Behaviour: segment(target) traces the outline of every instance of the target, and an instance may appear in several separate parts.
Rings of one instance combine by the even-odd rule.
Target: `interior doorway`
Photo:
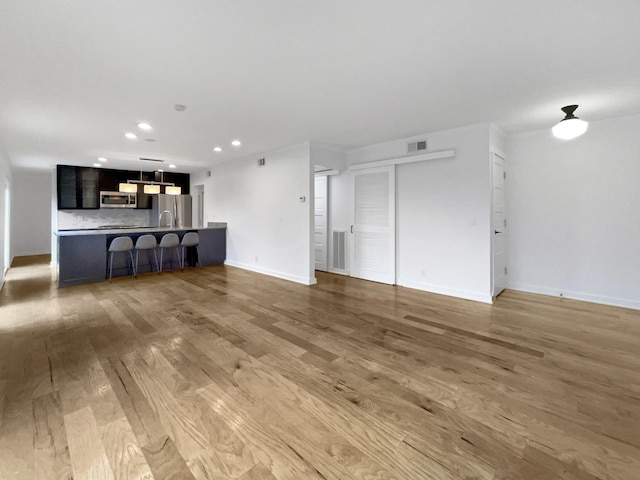
[[[324,271],[328,271],[328,211],[328,177],[325,175],[316,175],[314,186],[314,242],[315,264],[315,270]]]
[[[494,297],[501,293],[506,287],[507,283],[506,233],[507,227],[506,216],[505,193],[505,158],[493,151],[492,156],[493,184],[492,187],[492,216],[493,220],[492,225],[493,249],[493,290],[492,294]]]
[[[3,253],[2,251],[3,259],[3,274],[7,271],[10,266],[11,259],[10,256],[10,203],[11,196],[10,191],[10,183],[8,179],[5,179],[4,194],[4,219],[3,232],[4,230],[3,239]]]

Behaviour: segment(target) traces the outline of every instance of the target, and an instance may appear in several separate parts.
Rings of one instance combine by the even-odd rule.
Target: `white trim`
[[[517,283],[508,283],[507,289],[515,290],[524,292],[544,295],[594,303],[637,310],[640,310],[640,301],[633,299],[618,298],[601,295],[596,295],[582,292],[568,291],[557,288],[547,287],[515,282]]]
[[[306,285],[313,285],[317,283],[315,277],[305,277],[293,275],[269,269],[230,260],[226,260],[224,264],[250,271],[271,276]]]
[[[340,171],[335,169],[331,169],[329,170],[325,170],[314,172],[314,175],[319,177],[326,176],[331,176],[340,174]]]
[[[442,295],[444,295],[469,300],[490,304],[494,303],[492,295],[484,295],[479,293],[460,290],[412,281],[406,281],[399,279],[397,285],[400,286]]]
[[[446,150],[426,153],[417,155],[406,156],[387,159],[350,165],[347,170],[358,170],[368,168],[414,163],[418,162],[455,157],[456,153],[456,149],[449,149],[451,150]]]

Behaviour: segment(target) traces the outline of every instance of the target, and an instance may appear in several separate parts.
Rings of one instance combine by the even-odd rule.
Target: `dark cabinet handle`
[[[351,225],[350,228],[350,233],[353,234],[353,225]]]

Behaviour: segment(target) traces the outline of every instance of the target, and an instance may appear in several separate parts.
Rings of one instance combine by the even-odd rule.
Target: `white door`
[[[328,188],[327,175],[323,176],[316,176],[314,189],[315,193],[314,204],[314,237],[315,259],[315,270],[327,271],[327,228],[328,224],[327,217],[327,196]]]
[[[395,284],[395,165],[354,171],[354,204],[355,208],[354,223],[351,230],[352,235],[351,248],[351,276],[389,284]]]
[[[493,192],[492,196],[493,222],[492,228],[493,244],[493,296],[497,295],[505,289],[507,281],[506,240],[505,175],[505,159],[496,153],[492,153],[493,171]]]

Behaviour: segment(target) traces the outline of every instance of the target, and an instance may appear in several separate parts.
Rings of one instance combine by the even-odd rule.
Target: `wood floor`
[[[640,479],[640,312],[508,291],[492,306],[320,273],[318,286],[308,287],[224,266],[117,279],[110,283],[56,289],[46,256],[14,263],[0,296],[0,479],[239,479],[243,480],[362,479],[595,480]]]

